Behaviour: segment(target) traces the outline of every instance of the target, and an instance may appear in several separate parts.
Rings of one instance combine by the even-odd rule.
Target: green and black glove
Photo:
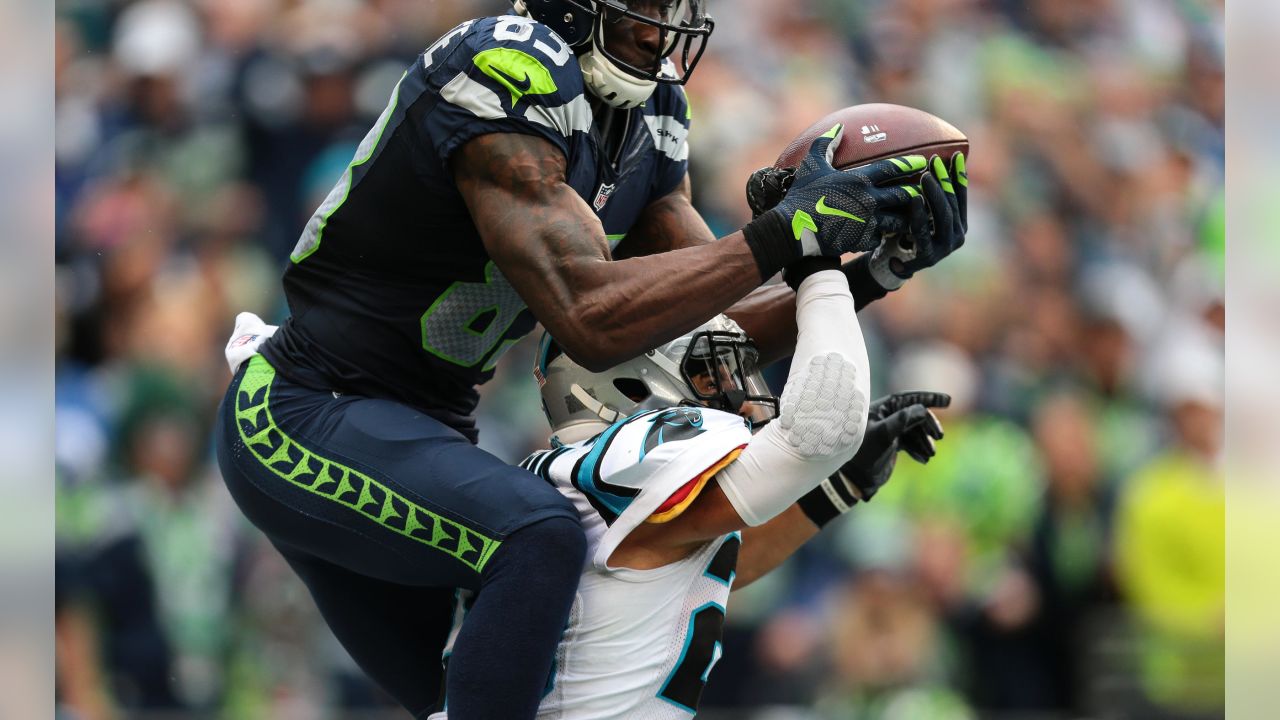
[[[900,216],[906,212],[912,197],[920,194],[914,186],[892,185],[924,169],[926,159],[918,155],[887,159],[844,171],[837,170],[830,164],[843,133],[843,126],[839,124],[814,141],[781,200],[742,229],[764,280],[801,257],[814,256],[837,257],[843,253],[871,251],[880,245],[882,234],[888,230],[902,229],[905,225]]]
[[[919,270],[933,266],[963,245],[967,228],[967,192],[968,180],[964,153],[957,153],[953,156],[951,169],[936,155],[931,158],[928,171],[922,176],[921,187],[922,195],[912,199],[908,211],[908,229],[906,233],[885,236],[870,257],[869,268],[872,278],[886,290],[895,290]]]

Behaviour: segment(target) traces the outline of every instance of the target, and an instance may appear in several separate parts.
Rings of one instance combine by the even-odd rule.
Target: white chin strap
[[[597,47],[593,38],[591,49],[579,56],[579,62],[583,73],[585,85],[601,100],[614,108],[627,109],[641,105],[651,96],[658,84],[654,81],[645,81],[628,74],[608,59]]]
[[[576,423],[556,429],[551,438],[553,446],[557,444],[568,445],[586,440],[599,434],[609,427],[609,423],[588,421]]]

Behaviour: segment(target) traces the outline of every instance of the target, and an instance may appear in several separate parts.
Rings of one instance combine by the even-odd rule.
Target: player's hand
[[[946,408],[950,403],[950,395],[934,392],[896,393],[875,401],[869,410],[868,425],[862,444],[854,457],[829,478],[800,500],[801,510],[820,527],[852,508],[859,501],[869,501],[889,480],[896,465],[897,452],[904,451],[918,462],[927,463],[936,453],[935,442],[943,438],[943,427],[930,408]]]
[[[903,180],[925,168],[925,157],[916,155],[888,159],[843,171],[836,170],[832,165],[834,154],[844,134],[844,126],[839,124],[813,142],[804,160],[797,170],[789,190],[772,212],[781,211],[801,247],[801,255],[839,256],[844,253],[870,251],[879,246],[881,234],[886,227],[900,227],[901,223],[885,219],[893,213],[905,213],[915,192],[907,186],[888,184]]]
[[[869,268],[874,279],[888,291],[898,288],[918,271],[935,265],[963,245],[967,228],[967,177],[966,160],[963,153],[955,153],[950,170],[936,154],[930,159],[928,171],[922,176],[921,196],[912,198],[907,214],[908,224],[906,232],[885,235],[871,257]]]
[[[789,168],[781,169],[770,165],[759,169],[752,173],[747,182],[746,193],[748,205],[752,212],[753,219],[777,206],[785,197],[795,177],[796,168]]]
[[[742,232],[764,280],[802,256],[837,257],[847,252],[874,251],[885,232],[903,232],[907,226],[903,217],[913,197],[920,194],[919,188],[908,185],[891,185],[925,169],[926,160],[921,154],[892,158],[843,171],[836,170],[832,165],[834,153],[843,135],[844,125],[838,124],[814,141],[780,202],[745,226]],[[772,199],[761,192],[757,204],[761,207]]]

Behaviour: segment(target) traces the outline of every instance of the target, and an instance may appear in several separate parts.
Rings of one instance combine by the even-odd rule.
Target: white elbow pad
[[[819,458],[834,455],[843,456],[849,447],[856,452],[865,428],[868,409],[867,395],[868,378],[860,377],[857,364],[840,353],[830,352],[810,359],[806,367],[790,378],[780,402],[782,412],[776,424],[782,431],[788,444],[805,457]]]
[[[855,454],[861,443],[867,420],[869,380],[854,361],[839,353],[831,352],[811,359],[798,373],[794,368],[781,401],[782,416],[755,435],[739,457],[716,476],[719,485],[743,521],[752,526],[761,525],[779,514],[830,475]]]

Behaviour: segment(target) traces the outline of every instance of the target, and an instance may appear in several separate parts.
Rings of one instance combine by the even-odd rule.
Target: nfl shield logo
[[[602,184],[599,188],[592,204],[598,214],[603,208],[616,188],[616,184]]]

